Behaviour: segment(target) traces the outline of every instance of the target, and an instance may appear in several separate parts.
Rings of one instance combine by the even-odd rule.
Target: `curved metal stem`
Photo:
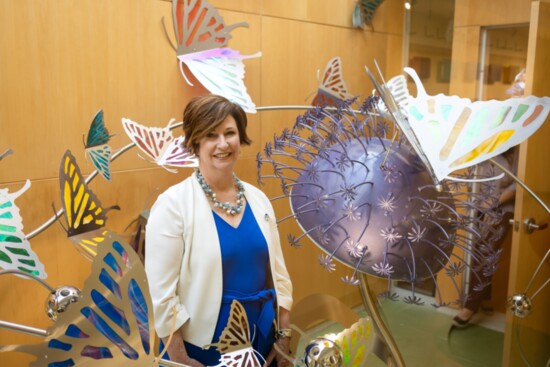
[[[38,282],[43,286],[48,289],[49,292],[53,292],[56,290],[43,280],[37,277],[19,270],[11,269],[13,270],[6,270],[0,271],[0,276],[3,275],[10,274],[14,274],[22,276],[29,278]]]
[[[360,280],[360,288],[363,301],[369,315],[372,319],[376,330],[384,343],[388,353],[386,363],[389,366],[404,367],[405,365],[404,361],[397,346],[397,345],[390,332],[383,321],[376,304],[376,299],[371,290],[368,284],[368,280],[367,275],[361,273]]]
[[[498,167],[526,190],[550,215],[550,209],[532,190],[521,180],[505,167],[500,164],[494,160],[493,159],[489,159],[492,163]]]

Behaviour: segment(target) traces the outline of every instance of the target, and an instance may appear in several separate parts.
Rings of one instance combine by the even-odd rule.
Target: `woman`
[[[252,143],[246,134],[247,118],[241,107],[220,96],[208,95],[193,98],[184,110],[183,126],[186,139],[184,145],[199,158],[199,167],[191,176],[161,194],[152,208],[147,226],[145,266],[152,296],[156,331],[165,344],[172,331],[173,336],[167,350],[170,359],[193,367],[219,364],[219,353],[212,347],[203,351],[203,346],[216,342],[227,323],[231,302],[235,299],[244,305],[253,336],[253,347],[263,355],[267,365],[276,360],[276,367],[286,366],[288,362],[273,349],[274,340],[283,351],[288,351],[292,285],[284,262],[273,209],[265,194],[253,186],[239,180],[233,172],[242,146]],[[277,325],[279,337],[275,339],[274,319]]]
[[[470,270],[470,281],[468,297],[459,312],[453,317],[453,325],[459,328],[463,328],[468,326],[473,316],[480,308],[484,311],[491,313],[493,308],[489,305],[492,290],[491,284],[493,276],[481,270],[476,273]],[[500,235],[494,242],[492,246],[494,251],[501,249],[505,241],[507,233],[510,227],[509,221],[513,218],[515,201],[516,183],[509,175],[506,175],[498,181],[498,200],[497,209],[501,217],[498,223],[494,225],[494,232]],[[511,172],[515,173],[517,169],[517,156],[518,152],[517,147],[513,147],[492,159]],[[503,172],[502,170],[488,161],[480,164],[481,174],[487,176],[494,176]],[[474,268],[480,264],[474,263]]]

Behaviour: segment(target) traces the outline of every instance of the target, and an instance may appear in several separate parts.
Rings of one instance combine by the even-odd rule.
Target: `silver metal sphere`
[[[46,301],[46,308],[48,317],[54,321],[56,321],[59,313],[62,313],[66,311],[70,304],[77,302],[81,299],[81,290],[75,287],[71,286],[62,286],[57,288],[57,289],[50,293]]]
[[[508,298],[508,307],[511,312],[516,316],[521,317],[519,318],[524,318],[531,314],[533,310],[532,307],[532,302],[529,296],[523,293],[519,294],[515,294]]]
[[[307,367],[341,367],[343,364],[343,354],[340,347],[333,341],[325,338],[316,338],[306,347],[305,354],[305,362]]]

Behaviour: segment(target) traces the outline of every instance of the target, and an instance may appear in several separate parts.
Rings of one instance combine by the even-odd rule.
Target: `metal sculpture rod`
[[[516,182],[522,186],[550,215],[550,209],[532,190],[521,180],[510,171],[494,160],[493,159],[489,159],[492,163],[498,167],[504,172],[508,175]]]
[[[384,341],[389,353],[387,357],[386,364],[391,367],[404,367],[405,364],[397,345],[390,332],[383,321],[377,307],[375,298],[369,286],[367,275],[361,273],[360,280],[360,288],[363,301],[369,315],[372,319],[376,330],[380,337]]]
[[[18,332],[29,335],[39,337],[45,337],[49,335],[47,330],[40,329],[24,325],[9,322],[0,320],[0,329],[3,329]]]

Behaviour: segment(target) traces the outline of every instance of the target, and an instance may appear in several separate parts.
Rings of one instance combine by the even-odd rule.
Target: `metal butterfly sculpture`
[[[247,92],[243,79],[245,72],[242,60],[261,56],[261,52],[245,56],[230,48],[226,47],[228,42],[231,37],[230,32],[237,27],[248,27],[248,23],[239,23],[226,26],[218,11],[205,0],[173,0],[173,21],[177,47],[173,45],[180,63],[180,69],[184,78],[189,85],[193,85],[186,76],[183,69],[183,63],[187,66],[191,72],[207,90],[214,94],[224,96],[229,100],[240,105],[247,112],[256,113],[255,106]]]
[[[111,147],[107,144],[111,137],[104,123],[104,115],[103,110],[99,110],[94,117],[91,124],[85,143],[86,152],[90,157],[93,164],[103,178],[111,182],[110,163],[112,152]]]
[[[215,347],[220,353],[220,364],[213,367],[260,367],[264,364],[259,362],[258,356],[262,356],[258,352],[253,349],[251,341],[250,329],[248,320],[245,309],[240,302],[233,300],[231,305],[230,312],[226,327],[223,329],[218,342],[204,346],[203,348]]]
[[[343,79],[341,61],[340,57],[335,57],[329,61],[324,71],[322,80],[318,89],[318,91],[312,102],[312,105],[317,106],[336,106],[340,104],[344,101],[353,97],[348,93],[347,88]]]
[[[15,193],[9,193],[7,189],[0,189],[0,268],[8,270],[9,269],[19,270],[42,279],[47,277],[44,267],[31,247],[23,230],[23,224],[19,209],[15,204],[15,200],[30,188],[31,184],[30,180],[26,180],[24,186]]]
[[[118,235],[109,231],[93,262],[91,274],[85,282],[81,299],[68,307],[66,311],[59,314],[54,324],[47,329],[47,335],[41,343],[30,345],[21,345],[1,346],[0,351],[17,351],[34,355],[37,359],[31,363],[30,367],[65,367],[83,365],[96,367],[137,366],[155,366],[156,358],[153,352],[154,338],[152,307],[148,285],[142,263],[138,257]]]
[[[93,260],[97,253],[98,245],[104,241],[104,228],[107,217],[106,216],[107,211],[111,209],[121,209],[116,205],[106,209],[103,208],[98,198],[88,187],[82,175],[74,157],[68,149],[63,156],[61,162],[59,175],[61,198],[65,218],[67,226],[65,229],[70,240],[74,243],[77,250],[89,260]]]
[[[352,19],[354,27],[360,28],[364,28],[366,26],[372,26],[372,22],[375,12],[378,7],[384,0],[358,0],[356,3]]]
[[[400,105],[393,96],[390,88],[379,84],[374,76],[367,70],[368,74],[388,109],[392,117],[431,173],[436,183],[446,178],[454,171],[475,165],[498,155],[527,139],[543,124],[550,111],[550,98],[530,96],[503,100],[477,101],[473,102],[469,99],[439,94],[435,96],[428,95],[420,79],[414,69],[404,68],[405,72],[410,75],[416,85],[417,97],[407,96],[407,106]]]
[[[182,148],[185,137],[181,136],[174,138],[170,128],[171,124],[174,120],[170,121],[167,127],[163,128],[155,127],[146,127],[126,118],[122,118],[122,122],[124,129],[128,136],[143,153],[157,164],[162,167],[171,172],[178,172],[165,166],[185,168],[186,167],[198,167],[198,161],[197,157],[186,149]]]

